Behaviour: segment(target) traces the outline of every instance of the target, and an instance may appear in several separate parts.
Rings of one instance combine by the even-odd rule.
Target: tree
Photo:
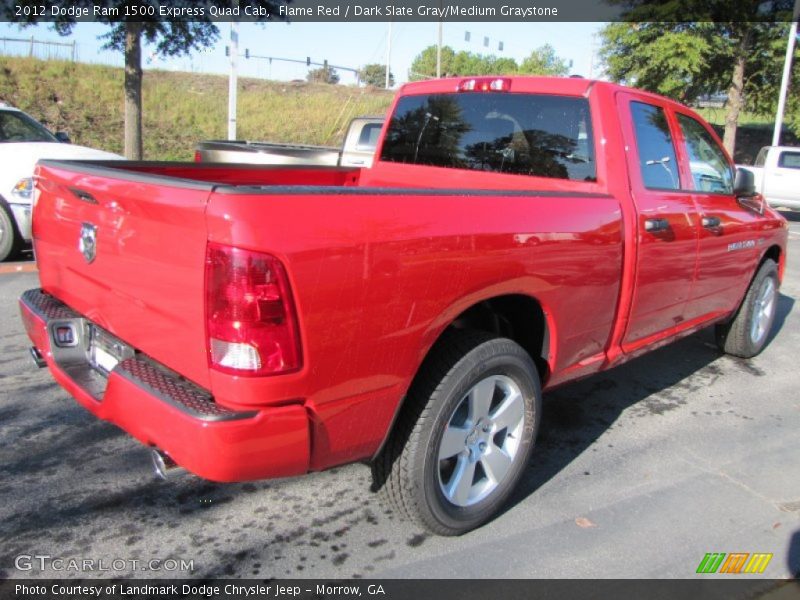
[[[126,20],[126,6],[130,11],[130,3],[125,0],[103,0],[102,6],[107,9],[107,16],[98,16],[95,20],[111,27],[110,31],[100,38],[106,40],[104,48],[123,51],[125,60],[124,84],[125,102],[125,154],[127,158],[138,160],[142,158],[142,81],[143,77],[141,60],[142,38],[155,47],[155,52],[161,56],[179,56],[195,50],[211,46],[219,37],[219,29],[211,19],[209,8],[213,6],[223,13],[238,5],[238,0],[209,0],[203,3],[204,11],[199,17],[196,13],[199,4],[193,0],[172,0],[169,6],[176,11],[191,15],[191,21],[182,21],[177,18],[159,21],[157,16],[133,16]],[[52,26],[61,36],[70,34],[76,23],[75,14],[83,9],[91,15],[95,6],[100,4],[93,0],[49,0],[48,7],[62,7]],[[0,7],[0,17],[4,20],[27,26],[49,17],[52,12],[39,16],[33,10],[31,15],[19,17],[15,14],[14,3],[4,2]],[[250,4],[258,9],[264,20],[280,18],[277,9],[293,0],[251,0]]]
[[[553,47],[546,43],[545,45],[535,49],[522,62],[518,71],[520,74],[537,75],[564,76],[568,74],[570,68],[567,61],[557,56]]]
[[[307,75],[307,79],[309,82],[333,84],[339,83],[340,79],[339,74],[330,66],[326,65],[309,71]]]
[[[660,12],[653,13],[651,6],[640,5],[630,15],[644,20],[636,23],[621,22],[610,24],[603,29],[601,56],[610,79],[662,94],[686,103],[692,102],[702,95],[727,91],[727,101],[723,142],[729,153],[733,155],[739,118],[744,109],[767,115],[776,105],[789,24],[774,22],[758,22],[758,4],[748,0],[735,5],[724,3],[728,11],[737,10],[736,14],[713,15],[691,22],[680,22],[686,15],[677,16],[665,11],[680,10],[680,3],[664,5]],[[648,22],[649,15],[676,22]]]
[[[463,51],[455,52],[450,46],[443,46],[441,52],[441,72],[443,76],[498,75],[516,73],[518,68],[515,60],[511,58],[499,57],[492,55],[484,55]],[[422,80],[436,77],[436,63],[437,47],[433,45],[424,49],[412,62],[410,80]]]
[[[508,75],[514,74],[565,75],[569,71],[565,60],[557,56],[552,46],[546,45],[532,51],[520,67],[513,58],[484,55],[463,51],[455,52],[450,46],[443,46],[441,53],[441,74],[447,76]],[[436,45],[425,48],[414,60],[411,67],[410,80],[418,80],[436,77]]]
[[[378,63],[373,63],[364,66],[359,72],[359,77],[361,81],[368,85],[379,87],[384,87],[386,82],[386,66]],[[393,86],[395,82],[394,74],[390,71],[389,74],[389,87]]]
[[[436,77],[437,51],[437,47],[433,45],[426,48],[416,57],[412,63],[409,77],[412,81],[428,79]],[[454,64],[456,53],[450,46],[442,46],[441,51],[441,70],[442,74],[461,74],[456,72],[454,68]]]

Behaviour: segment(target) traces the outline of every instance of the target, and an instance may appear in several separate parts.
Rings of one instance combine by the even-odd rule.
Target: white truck
[[[232,141],[216,140],[200,142],[195,148],[195,162],[202,162],[284,165],[362,167],[370,167],[385,117],[364,117],[354,118],[350,123],[341,148],[334,147],[247,141]]]
[[[800,209],[800,147],[776,146],[765,146],[759,151],[753,166],[743,165],[742,167],[754,173],[756,190],[764,197],[770,206],[796,209]]]
[[[31,218],[34,166],[39,159],[123,159],[119,155],[71,144],[68,136],[63,132],[52,133],[32,117],[13,107],[0,103],[0,189],[0,262],[16,256],[31,241]]]

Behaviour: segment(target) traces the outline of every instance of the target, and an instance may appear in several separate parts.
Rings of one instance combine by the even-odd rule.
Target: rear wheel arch
[[[451,333],[455,330],[480,332],[509,339],[517,343],[528,352],[538,372],[541,388],[545,386],[551,372],[551,365],[554,364],[553,343],[554,326],[551,315],[535,297],[523,294],[505,294],[485,298],[472,304],[449,319],[444,327],[440,327],[432,342],[421,356],[409,385],[409,389],[425,371],[427,362],[431,356],[435,356],[443,344],[447,344]],[[392,420],[380,445],[372,457],[373,461],[382,452],[404,410],[407,409],[406,395],[399,402]]]

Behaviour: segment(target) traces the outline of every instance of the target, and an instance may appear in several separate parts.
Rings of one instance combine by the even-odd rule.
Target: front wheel
[[[411,388],[395,430],[386,447],[373,465],[373,474],[383,496],[394,507],[432,532],[442,535],[460,535],[482,524],[499,510],[522,475],[533,445],[541,409],[541,391],[536,369],[528,353],[512,340],[475,332],[451,331],[434,349]]]
[[[741,305],[732,320],[716,327],[717,344],[725,353],[744,358],[750,358],[760,353],[766,345],[776,314],[778,295],[778,272],[776,263],[768,258],[760,266],[749,288]]]
[[[1,200],[0,203],[0,263],[8,258],[12,258],[18,253],[20,245],[20,241],[13,218]]]

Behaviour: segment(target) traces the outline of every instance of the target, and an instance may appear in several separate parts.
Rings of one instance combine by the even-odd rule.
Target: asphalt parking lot
[[[370,493],[370,470],[365,465],[352,465],[296,479],[229,485],[212,484],[183,473],[168,483],[154,480],[147,450],[116,428],[89,415],[31,361],[15,301],[22,291],[38,285],[32,263],[1,266],[0,284],[0,577],[92,576],[225,577],[342,577],[485,578],[661,577],[692,578],[706,552],[755,552],[775,554],[761,577],[784,578],[800,572],[800,370],[797,363],[800,334],[800,212],[791,215],[790,262],[781,294],[774,338],[762,355],[748,363],[719,354],[709,332],[703,332],[616,369],[546,395],[540,438],[523,482],[504,513],[483,528],[457,539],[431,537],[395,517]],[[31,554],[68,560],[125,561],[123,569],[108,571],[56,570],[23,557]],[[166,570],[167,558],[191,563],[191,571]]]

